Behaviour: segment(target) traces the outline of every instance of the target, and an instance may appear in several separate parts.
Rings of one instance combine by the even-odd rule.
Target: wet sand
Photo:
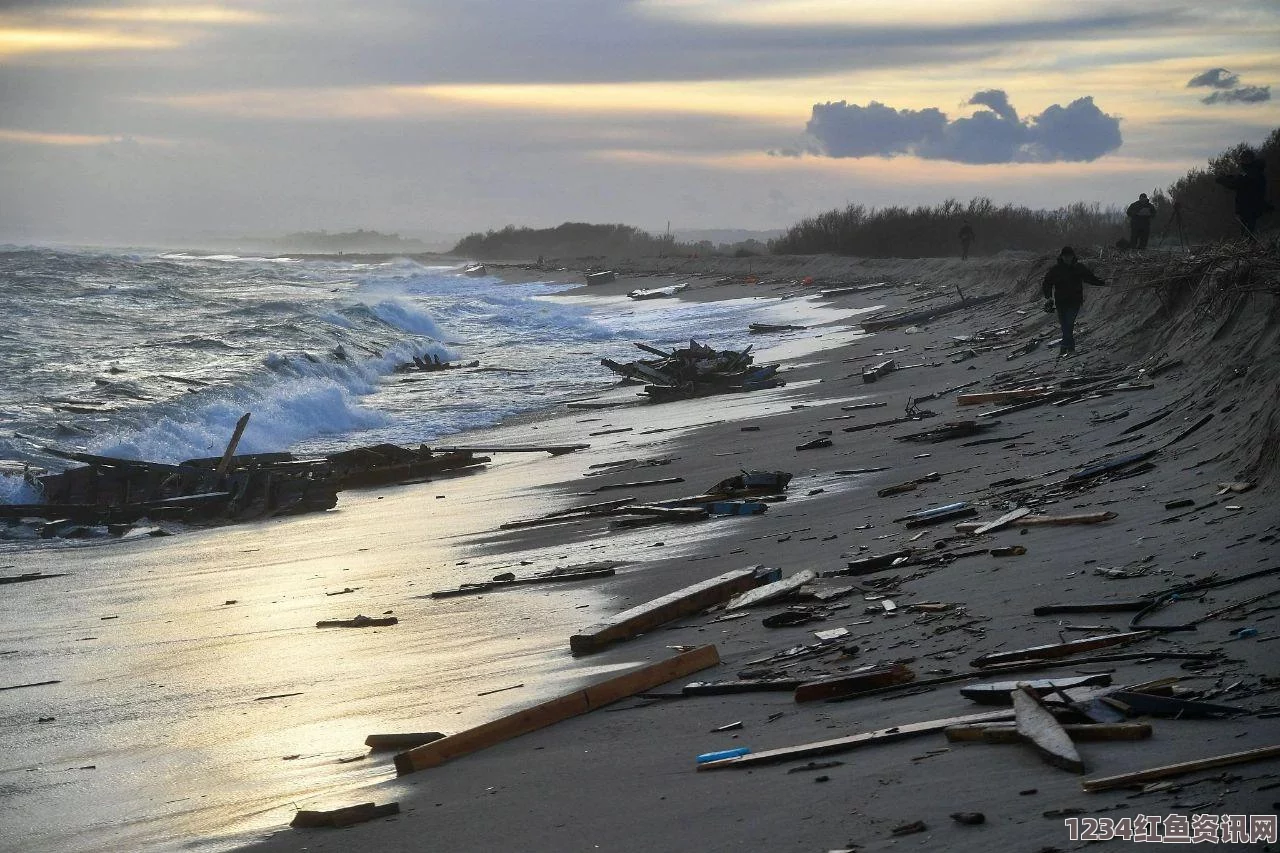
[[[821,771],[788,773],[793,764],[697,774],[695,754],[745,745],[757,751],[975,711],[950,685],[892,699],[799,705],[788,692],[624,702],[392,782],[389,754],[351,763],[372,787],[316,786],[338,759],[363,754],[363,736],[374,731],[459,730],[631,666],[671,655],[671,647],[715,642],[724,663],[696,678],[732,679],[752,661],[814,638],[813,631],[847,626],[854,655],[802,661],[788,672],[811,677],[874,662],[906,660],[920,678],[965,667],[978,654],[1083,636],[1072,625],[1126,626],[1130,614],[1033,617],[1036,604],[1133,596],[1216,570],[1230,576],[1274,564],[1275,472],[1257,488],[1171,525],[1163,503],[1184,496],[1208,505],[1218,481],[1236,479],[1256,451],[1258,426],[1274,416],[1258,389],[1275,386],[1275,369],[1261,366],[1234,384],[1225,378],[1232,364],[1274,345],[1273,329],[1247,322],[1227,342],[1140,328],[1147,293],[1094,292],[1082,318],[1082,356],[1068,364],[1041,350],[1011,361],[1003,350],[952,365],[953,336],[1017,323],[1025,336],[1049,323],[1026,280],[1036,260],[844,262],[779,263],[772,283],[724,286],[696,277],[682,299],[803,293],[799,272],[855,281],[893,280],[897,287],[831,299],[842,311],[912,303],[917,282],[1008,298],[925,326],[860,337],[847,322],[760,338],[784,356],[786,388],[655,406],[636,405],[626,390],[549,419],[523,419],[476,438],[496,442],[591,441],[591,451],[552,459],[518,459],[464,481],[380,491],[342,502],[336,514],[209,532],[181,543],[191,554],[214,549],[230,567],[201,616],[211,627],[230,613],[250,617],[244,634],[296,633],[278,659],[218,633],[228,668],[186,688],[246,704],[241,724],[204,739],[222,774],[173,768],[175,796],[224,798],[224,807],[185,825],[177,811],[139,803],[140,812],[180,825],[173,837],[227,844],[226,833],[286,824],[294,809],[397,800],[401,816],[343,830],[280,830],[253,850],[676,850],[1075,849],[1054,809],[1076,808],[1117,817],[1145,813],[1274,813],[1273,792],[1260,791],[1278,763],[1247,764],[1201,785],[1128,799],[1127,793],[1083,794],[1074,775],[1049,767],[1024,747],[947,743],[940,734],[831,757],[844,763]],[[822,581],[821,589],[900,576],[889,588],[901,615],[869,614],[861,593],[824,621],[780,630],[761,627],[767,607],[728,623],[695,616],[585,659],[568,656],[567,634],[609,614],[731,569],[759,563],[791,571],[839,569],[849,559],[943,538],[950,525],[910,531],[892,519],[953,500],[975,500],[990,519],[1006,508],[991,482],[1018,475],[1047,483],[1098,459],[1167,440],[1209,410],[1215,421],[1155,459],[1155,469],[1074,495],[1036,494],[1046,513],[1114,510],[1115,521],[1086,527],[1008,529],[981,539],[981,546],[1024,544],[1027,555],[1002,560],[981,554],[934,568]],[[844,434],[840,427],[894,417],[913,398],[979,379],[983,391],[1010,369],[1051,377],[1152,364],[1173,354],[1187,361],[1145,390],[1003,416],[990,445],[900,443],[894,437],[974,413],[956,408],[953,393],[922,404],[940,417],[912,424]],[[634,492],[653,500],[695,493],[745,467],[792,471],[790,499],[759,516],[616,533],[603,521],[496,534],[497,523],[593,500],[582,493],[608,483],[678,476],[685,482]],[[1231,661],[1197,676],[1172,661],[1111,663],[1117,684],[1181,674],[1191,687],[1245,685],[1216,701],[1258,708],[1273,704],[1267,695],[1238,696],[1276,674],[1271,615],[1260,611],[1245,621],[1209,620],[1197,632],[1153,640],[1142,648],[1228,651]],[[1083,745],[1091,777],[1275,743],[1274,720],[1157,721],[1152,741]],[[534,587],[441,602],[421,599],[423,566],[432,566],[431,589],[480,578],[522,559],[536,567],[603,559],[628,560],[613,579],[571,589]],[[102,608],[143,595],[146,571],[174,561],[166,541],[137,545],[119,579],[77,594],[102,596]],[[158,617],[154,636],[126,654],[137,675],[156,670],[175,616],[188,636],[199,621],[190,607]],[[373,614],[392,609],[403,623],[375,632],[319,633],[310,626],[317,610]],[[1275,588],[1265,577],[1176,606],[1168,621],[1187,619]],[[293,796],[245,816],[230,792],[276,783],[282,774],[298,785]],[[76,667],[68,638],[85,625],[24,626],[45,654]],[[900,349],[899,362],[929,364],[864,385],[858,373],[874,352]],[[593,464],[630,458],[670,460],[658,466],[587,478]],[[909,493],[878,499],[875,490],[934,472],[941,478]],[[1170,417],[1121,445],[1123,428],[1172,406]],[[674,283],[668,276],[633,276],[605,286],[618,291]],[[441,543],[438,505],[448,503],[460,537]],[[1094,569],[1146,565],[1146,577],[1115,581]],[[56,616],[59,590],[49,588],[31,611]],[[982,810],[984,826],[959,827],[949,813]],[[149,772],[137,755],[122,755],[115,773]],[[922,819],[927,832],[895,839],[893,826]],[[902,611],[921,601],[955,605],[943,614]],[[344,669],[389,668],[372,686]],[[830,429],[832,448],[795,450]],[[254,697],[291,690],[305,695],[255,704]],[[883,408],[844,413],[850,402],[886,402]],[[1229,630],[1254,625],[1258,636],[1235,642]],[[82,792],[110,811],[108,788]],[[138,710],[151,724],[164,713],[161,703]],[[526,687],[482,697],[473,694],[517,683]],[[366,588],[333,598],[317,595],[348,586]],[[2,652],[27,635],[4,634]],[[739,720],[738,731],[710,731]]]

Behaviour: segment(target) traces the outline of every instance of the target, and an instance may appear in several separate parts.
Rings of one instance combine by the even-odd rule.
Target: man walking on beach
[[[1061,326],[1062,334],[1059,357],[1069,357],[1074,355],[1075,343],[1073,335],[1074,323],[1084,301],[1083,284],[1087,283],[1099,286],[1106,286],[1106,282],[1098,277],[1084,265],[1078,262],[1072,247],[1067,246],[1062,249],[1056,262],[1047,272],[1043,282],[1044,310],[1051,313],[1056,309]]]
[[[1257,157],[1252,150],[1246,149],[1239,155],[1239,163],[1243,173],[1216,177],[1216,181],[1221,185],[1235,192],[1235,212],[1248,240],[1258,242],[1257,231],[1259,218],[1273,208],[1266,199],[1267,190],[1264,161]]]
[[[962,225],[958,235],[961,243],[962,251],[962,260],[967,260],[970,245],[975,237],[975,233],[970,224],[966,220]]]
[[[1130,247],[1136,249],[1143,250],[1147,248],[1152,223],[1156,215],[1156,209],[1144,193],[1126,209],[1126,213],[1130,222]]]

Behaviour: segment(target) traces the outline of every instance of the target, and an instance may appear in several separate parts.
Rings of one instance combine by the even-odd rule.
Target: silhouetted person
[[[1056,263],[1046,273],[1043,283],[1044,308],[1046,312],[1057,311],[1062,331],[1060,356],[1073,355],[1075,346],[1073,331],[1074,324],[1084,300],[1083,284],[1087,283],[1106,287],[1106,282],[1098,277],[1084,265],[1078,262],[1072,247],[1066,246],[1061,251]]]
[[[1138,200],[1129,205],[1126,211],[1130,224],[1130,247],[1136,249],[1146,249],[1150,234],[1152,223],[1156,215],[1156,209],[1144,192],[1139,196]]]
[[[1272,209],[1266,198],[1267,191],[1264,161],[1256,157],[1252,150],[1245,149],[1238,158],[1242,173],[1220,176],[1216,179],[1219,184],[1235,192],[1235,212],[1247,238],[1256,242],[1257,236],[1258,219],[1265,213]]]
[[[975,233],[970,224],[966,220],[960,230],[958,236],[961,243],[962,253],[962,260],[967,260],[970,246],[975,238]]]

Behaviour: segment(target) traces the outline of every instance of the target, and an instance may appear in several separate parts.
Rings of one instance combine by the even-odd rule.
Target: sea
[[[123,252],[11,247],[0,250],[0,286],[7,320],[0,328],[0,391],[0,460],[58,471],[69,464],[47,448],[164,462],[219,455],[243,413],[253,413],[238,449],[243,453],[286,451],[307,455],[385,442],[417,446],[605,390],[617,379],[599,364],[603,356],[627,361],[641,355],[631,341],[674,347],[696,336],[721,348],[746,346],[748,323],[779,317],[779,299],[746,299],[704,303],[573,298],[574,284],[548,280],[511,284],[495,277],[462,276],[462,265],[425,265],[405,258],[374,263],[158,252]],[[415,382],[395,370],[415,357],[480,363],[480,368],[449,376],[447,382]],[[13,465],[0,480],[0,503],[39,501]]]
[[[479,475],[416,485],[344,492],[335,511],[210,528],[164,524],[165,538],[33,539],[24,525],[0,526],[0,576],[43,572],[45,580],[0,585],[0,853],[221,853],[286,826],[295,811],[404,796],[389,759],[363,748],[371,732],[459,731],[635,664],[635,660],[571,661],[564,638],[608,607],[607,592],[579,583],[436,600],[428,592],[495,575],[606,560],[643,572],[645,560],[671,560],[752,520],[734,517],[663,534],[665,547],[654,552],[651,533],[606,531],[512,554],[486,545],[501,522],[546,511],[546,483],[580,479],[595,459],[616,459],[675,432],[635,440],[607,432],[619,400],[636,399],[599,360],[636,358],[633,340],[671,348],[694,338],[721,348],[761,347],[749,322],[824,324],[831,312],[809,299],[778,294],[711,302],[603,296],[562,280],[516,282],[464,276],[462,264],[252,257],[169,252],[0,247],[0,289],[6,310],[0,338],[0,503],[39,502],[22,474],[24,466],[57,470],[71,464],[50,449],[168,462],[220,454],[242,414],[251,413],[240,452],[288,451],[304,456],[383,442],[412,446],[475,435],[504,443],[531,436],[592,442],[583,455],[501,454]],[[789,412],[791,387],[726,398],[710,413],[702,400],[663,404],[664,418],[691,426],[740,406]],[[318,620],[395,614],[398,625],[367,630],[319,629]],[[476,368],[414,375],[395,370],[415,357],[479,363]],[[811,331],[768,338],[770,356],[796,346],[791,362],[804,357]],[[651,427],[659,413],[632,407],[634,421]]]

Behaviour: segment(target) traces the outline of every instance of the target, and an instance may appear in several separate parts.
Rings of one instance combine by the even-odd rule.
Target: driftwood
[[[612,568],[602,568],[573,572],[553,573],[499,580],[494,580],[463,584],[455,589],[440,590],[430,593],[430,598],[437,599],[487,593],[513,587],[549,583],[572,582],[602,578],[614,575],[617,571]]]
[[[1036,646],[1013,651],[992,653],[980,656],[971,661],[972,666],[980,668],[990,667],[998,664],[1062,658],[1086,651],[1145,640],[1155,636],[1156,632],[1143,630],[1103,635],[1061,643]]]
[[[1157,767],[1144,770],[1082,781],[1081,786],[1087,792],[1096,792],[1152,782],[1206,770],[1280,757],[1280,744]]]
[[[347,628],[382,627],[394,625],[399,622],[396,617],[370,617],[358,615],[352,619],[324,620],[316,622],[316,628],[340,627]]]
[[[341,828],[396,814],[400,812],[399,803],[393,802],[379,806],[370,802],[359,805],[324,811],[314,810],[298,810],[289,826],[296,828]]]
[[[435,741],[445,737],[445,733],[435,732],[420,732],[416,733],[405,733],[373,734],[368,736],[364,744],[374,750],[401,750],[408,749]]]

